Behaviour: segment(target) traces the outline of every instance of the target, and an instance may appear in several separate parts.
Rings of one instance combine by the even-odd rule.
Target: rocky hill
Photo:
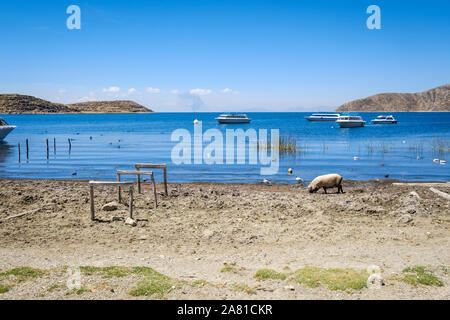
[[[0,114],[34,114],[69,113],[142,113],[153,112],[153,111],[135,102],[127,100],[103,101],[99,101],[71,104],[63,104],[55,103],[31,96],[16,94],[0,94]]]
[[[346,111],[365,112],[450,112],[450,83],[427,91],[416,93],[384,93],[375,95],[365,98],[352,101],[341,105],[336,111],[342,112]]]

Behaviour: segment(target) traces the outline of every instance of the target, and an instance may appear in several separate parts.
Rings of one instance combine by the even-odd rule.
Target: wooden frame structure
[[[129,210],[129,216],[132,220],[133,216],[133,195],[134,191],[133,182],[125,182],[105,181],[89,181],[90,191],[90,204],[91,220],[94,221],[95,219],[95,215],[94,194],[94,186],[114,186],[112,187],[120,186],[118,187],[125,186],[129,186],[130,199]]]
[[[136,162],[135,167],[138,172],[141,169],[163,169],[164,179],[165,195],[168,196],[167,179],[167,168],[166,164],[159,164],[141,163],[137,163]],[[140,180],[139,175],[138,177],[138,186],[140,182]]]
[[[120,183],[121,179],[121,175],[135,175],[137,176],[138,186],[138,193],[142,193],[141,191],[141,187],[140,176],[142,175],[146,175],[150,176],[152,181],[154,194],[155,202],[155,209],[158,205],[157,201],[157,197],[156,186],[154,176],[152,171],[132,171],[118,170],[117,173],[117,178]],[[119,189],[118,193],[119,203],[121,202],[121,187],[119,184]]]

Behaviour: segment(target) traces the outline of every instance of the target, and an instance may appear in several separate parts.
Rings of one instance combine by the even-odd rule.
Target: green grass
[[[106,278],[120,277],[124,277],[129,275],[133,273],[133,272],[132,268],[128,267],[115,266],[105,267],[81,266],[80,269],[83,274],[88,275],[99,274]]]
[[[166,293],[170,292],[172,288],[177,282],[169,277],[158,272],[148,267],[136,267],[131,271],[135,274],[140,275],[144,277],[144,279],[138,282],[136,286],[132,288],[129,292],[130,295],[135,296],[151,296],[155,295],[159,298],[163,298]]]
[[[286,274],[280,273],[274,270],[270,269],[260,269],[255,273],[254,277],[259,280],[275,279],[284,280],[287,278]]]
[[[250,295],[255,295],[257,292],[246,284],[242,283],[234,283],[232,286],[233,291],[244,292]]]
[[[348,268],[346,269],[328,269],[312,267],[305,267],[294,272],[293,277],[294,281],[300,284],[313,288],[319,287],[321,285],[326,285],[331,290],[340,290],[344,291],[355,290],[360,290],[367,287],[367,281],[369,274],[363,270],[356,270]]]
[[[12,276],[16,277],[18,283],[19,282],[25,281],[27,280],[41,276],[45,274],[45,271],[28,267],[17,267],[0,273],[0,279],[3,279]]]
[[[82,286],[79,288],[74,288],[68,292],[67,291],[66,295],[70,295],[75,294],[80,295],[86,292],[89,292],[89,290]]]
[[[429,270],[423,266],[415,266],[406,268],[402,271],[402,275],[393,279],[399,280],[409,284],[412,286],[416,287],[420,285],[431,286],[442,286],[445,284],[440,280]]]
[[[34,279],[43,275],[47,272],[45,271],[28,267],[18,267],[6,271],[0,272],[0,294],[7,292],[14,286],[19,283]]]
[[[223,273],[230,272],[236,272],[244,269],[236,266],[236,263],[224,263],[224,267],[219,271]]]
[[[11,288],[11,286],[2,284],[0,284],[0,294],[2,294],[8,292]]]

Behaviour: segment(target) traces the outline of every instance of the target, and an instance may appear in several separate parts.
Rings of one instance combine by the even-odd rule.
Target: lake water
[[[71,115],[3,115],[4,120],[18,127],[0,145],[0,177],[16,178],[97,179],[114,180],[118,169],[132,170],[135,163],[167,163],[169,182],[207,181],[224,182],[261,182],[264,177],[278,183],[295,183],[296,175],[308,181],[321,174],[336,172],[343,175],[345,179],[367,180],[372,179],[384,179],[386,174],[391,179],[427,181],[448,181],[450,177],[450,113],[393,113],[399,122],[395,125],[373,125],[369,122],[380,113],[367,113],[361,114],[367,122],[364,128],[341,129],[333,122],[308,122],[303,118],[311,113],[246,113],[252,120],[251,124],[233,125],[221,125],[214,119],[219,113],[165,113],[143,114],[93,114]],[[280,153],[278,174],[271,176],[262,176],[260,172],[261,164],[235,164],[174,164],[171,159],[172,148],[178,143],[170,141],[172,132],[177,129],[194,130],[193,119],[202,121],[203,131],[214,128],[224,133],[226,129],[280,129],[280,136],[295,138],[298,152],[289,154]],[[29,139],[29,160],[26,159],[25,139]],[[46,156],[46,141],[48,137],[50,146],[49,160]],[[435,163],[433,159],[446,159],[447,164]],[[18,155],[18,143],[21,143],[21,162]],[[69,137],[73,145],[69,153],[68,145]],[[294,170],[293,176],[287,173],[289,167]],[[56,141],[56,154],[53,148],[54,137]],[[162,179],[158,172],[157,179]]]

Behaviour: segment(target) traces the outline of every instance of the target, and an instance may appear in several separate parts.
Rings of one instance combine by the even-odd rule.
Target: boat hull
[[[360,127],[364,127],[365,123],[364,121],[360,122],[361,121],[355,122],[346,122],[348,121],[341,122],[337,121],[337,122],[341,128],[351,128]]]
[[[7,125],[9,126],[0,126],[0,141],[4,139],[10,132],[16,128],[16,126],[11,126]]]
[[[336,118],[316,118],[306,117],[304,118],[308,120],[308,121],[312,121],[312,122],[316,121],[317,122],[334,122],[338,119]]]
[[[375,124],[397,124],[397,120],[390,121],[388,120],[372,120],[372,123]]]
[[[224,119],[216,118],[217,121],[222,124],[235,124],[250,123],[251,119]]]

